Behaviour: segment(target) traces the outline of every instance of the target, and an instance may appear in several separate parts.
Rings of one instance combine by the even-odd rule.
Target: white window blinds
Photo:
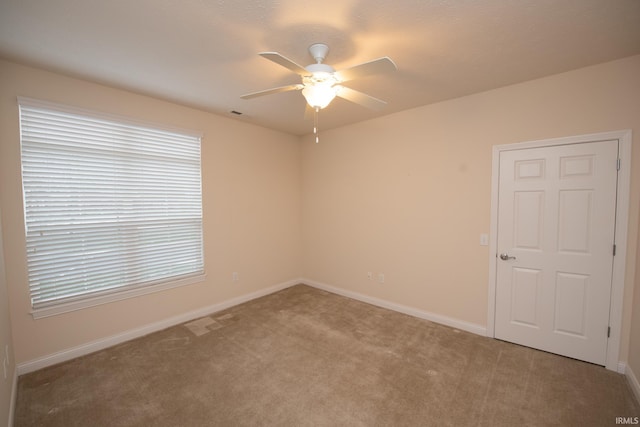
[[[69,304],[92,305],[103,296],[119,299],[144,288],[147,293],[150,289],[203,275],[200,137],[122,122],[28,99],[20,98],[21,149],[29,284],[34,313],[41,309]]]

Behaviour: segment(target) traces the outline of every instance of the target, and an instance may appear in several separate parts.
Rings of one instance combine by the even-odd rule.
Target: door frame
[[[619,149],[620,169],[618,173],[615,225],[615,234],[616,254],[613,258],[613,268],[611,298],[609,314],[610,336],[607,342],[606,362],[605,367],[616,372],[624,373],[625,367],[619,360],[622,328],[627,242],[631,170],[631,150],[632,134],[631,130],[615,131],[507,144],[493,146],[492,158],[491,204],[489,252],[489,274],[487,324],[487,336],[495,339],[495,321],[497,274],[497,257],[499,165],[500,153],[506,151],[604,141],[617,139],[619,143]]]

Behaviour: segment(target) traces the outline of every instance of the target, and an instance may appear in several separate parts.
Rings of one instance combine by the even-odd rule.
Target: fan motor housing
[[[322,73],[333,74],[335,71],[335,69],[329,65],[325,64],[318,63],[316,64],[310,64],[304,68],[313,74],[318,73]]]
[[[305,85],[309,85],[326,84],[332,85],[339,82],[334,74],[335,70],[330,66],[323,64],[313,64],[306,67],[306,70],[312,74],[308,76],[303,76],[302,80]]]

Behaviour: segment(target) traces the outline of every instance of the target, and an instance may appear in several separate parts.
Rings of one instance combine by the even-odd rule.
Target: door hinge
[[[614,244],[613,247],[613,256],[617,255],[616,254],[616,244]]]
[[[611,337],[610,336],[611,328],[612,327],[608,326],[607,334],[607,338]]]
[[[621,168],[621,159],[619,158],[618,157],[616,167],[619,172]]]

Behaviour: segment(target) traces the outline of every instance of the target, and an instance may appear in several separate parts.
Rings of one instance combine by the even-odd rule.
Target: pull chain
[[[314,128],[315,142],[318,143],[319,143],[318,123],[319,107],[315,107],[314,110]]]

